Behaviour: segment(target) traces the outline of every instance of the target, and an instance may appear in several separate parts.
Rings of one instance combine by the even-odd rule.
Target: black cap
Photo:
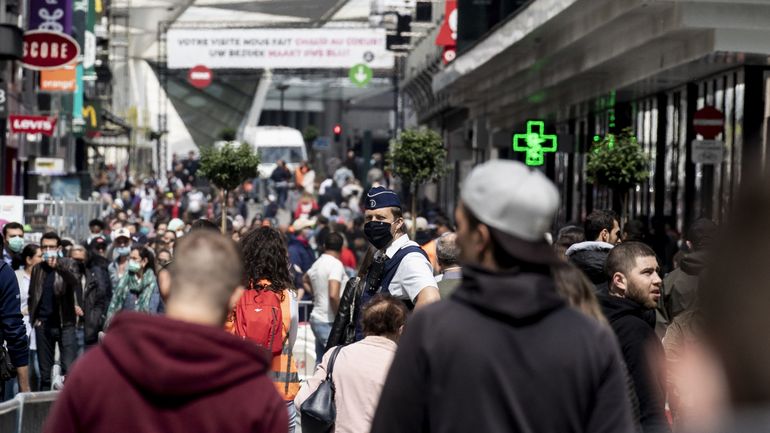
[[[96,226],[103,230],[105,228],[105,224],[102,220],[98,219],[92,219],[89,223],[89,227]]]

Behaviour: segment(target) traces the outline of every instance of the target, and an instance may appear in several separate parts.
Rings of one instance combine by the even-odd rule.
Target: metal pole
[[[282,83],[277,86],[277,88],[280,93],[280,109],[281,125],[286,125],[285,113],[284,106],[284,93],[290,86],[286,84]]]

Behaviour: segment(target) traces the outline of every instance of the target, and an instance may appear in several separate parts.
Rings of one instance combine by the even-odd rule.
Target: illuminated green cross
[[[529,121],[527,124],[527,133],[523,134],[515,134],[513,138],[513,145],[514,151],[521,152],[526,152],[526,164],[530,166],[540,166],[544,164],[544,153],[547,152],[551,153],[556,152],[558,145],[558,139],[556,135],[552,135],[544,134],[545,126],[544,121]],[[551,142],[546,146],[543,144]]]

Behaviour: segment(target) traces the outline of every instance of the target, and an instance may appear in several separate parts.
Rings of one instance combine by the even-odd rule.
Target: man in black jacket
[[[606,267],[609,278],[609,295],[600,295],[599,298],[605,315],[609,321],[618,339],[626,365],[633,381],[635,392],[639,402],[640,422],[644,433],[671,432],[665,414],[665,387],[666,381],[664,365],[665,356],[662,345],[655,333],[655,316],[647,313],[657,307],[661,294],[662,280],[659,275],[659,268],[655,252],[646,245],[638,242],[628,242],[615,247],[608,256]]]
[[[104,259],[97,255],[96,260],[90,260],[87,250],[81,245],[74,245],[70,251],[72,262],[71,272],[80,279],[83,290],[83,302],[82,307],[84,314],[83,320],[78,322],[79,332],[83,332],[82,337],[84,346],[80,349],[85,349],[97,344],[98,334],[102,329],[106,318],[106,314],[109,304],[112,290],[109,276],[107,270],[101,264]]]
[[[607,281],[605,273],[605,263],[608,255],[612,248],[621,241],[618,216],[612,210],[596,210],[587,216],[584,223],[585,241],[572,245],[565,253],[569,260],[584,272],[596,287],[597,293],[607,293]]]
[[[559,206],[558,190],[541,172],[531,170],[519,162],[495,160],[476,167],[465,182],[462,191],[462,202],[456,211],[457,239],[463,265],[463,281],[451,298],[428,306],[414,314],[402,336],[373,421],[372,433],[395,432],[558,432],[625,433],[634,431],[617,342],[610,330],[566,305],[555,291],[550,266],[559,260],[544,237]]]
[[[33,325],[36,337],[41,379],[40,384],[40,391],[50,390],[52,380],[51,375],[54,359],[55,347],[58,343],[61,359],[62,374],[66,374],[77,355],[78,348],[75,328],[77,316],[83,316],[83,310],[78,306],[83,304],[80,283],[72,273],[65,269],[64,263],[59,260],[61,251],[61,241],[57,233],[49,232],[42,235],[41,248],[44,260],[33,268],[30,281],[29,300],[30,321]]]

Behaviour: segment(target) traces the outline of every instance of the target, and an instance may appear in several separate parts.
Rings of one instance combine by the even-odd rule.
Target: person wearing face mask
[[[138,245],[131,248],[127,268],[128,272],[122,276],[115,288],[107,313],[105,329],[107,329],[112,318],[120,311],[134,311],[148,313],[158,313],[162,311],[160,296],[155,270],[155,258],[153,252],[147,247]]]
[[[409,309],[420,308],[441,299],[433,273],[433,269],[425,252],[414,242],[410,240],[407,234],[399,196],[393,191],[380,186],[369,190],[365,198],[365,221],[364,232],[368,241],[377,251],[373,261],[367,273],[365,286],[361,295],[361,299],[356,305],[364,305],[377,293],[389,294],[405,303]],[[363,331],[360,325],[360,311],[356,311],[354,316],[357,323],[356,340],[363,338]]]
[[[132,244],[130,231],[125,228],[120,228],[113,233],[113,245],[112,254],[113,260],[108,269],[111,283],[113,288],[117,286],[119,282],[127,273],[128,259],[131,249]]]
[[[40,391],[51,390],[51,376],[56,345],[58,345],[62,374],[65,375],[76,358],[78,346],[75,326],[78,318],[83,316],[83,310],[78,306],[83,304],[81,287],[78,278],[67,269],[67,264],[61,260],[61,240],[55,232],[44,233],[41,239],[41,248],[44,260],[33,268],[30,280],[29,299],[29,314],[35,331],[40,370]]]
[[[9,265],[11,265],[13,270],[17,270],[23,264],[18,257],[24,246],[24,230],[22,225],[17,222],[9,222],[3,226],[2,231],[3,237],[5,240],[3,246],[3,260]]]
[[[98,342],[98,334],[103,328],[112,290],[108,272],[101,266],[102,258],[98,255],[92,260],[93,253],[89,254],[85,247],[76,244],[69,252],[69,257],[72,262],[72,272],[80,278],[83,289],[83,301],[82,308],[84,312],[83,320],[79,324],[82,334],[81,355],[83,350],[90,348]]]
[[[313,228],[315,221],[303,217],[296,220],[291,226],[295,233],[288,236],[288,252],[291,265],[294,270],[294,279],[295,287],[299,288],[303,287],[302,277],[311,267],[315,261],[316,257],[310,244],[310,241],[313,235]],[[300,300],[305,292],[301,291]]]

